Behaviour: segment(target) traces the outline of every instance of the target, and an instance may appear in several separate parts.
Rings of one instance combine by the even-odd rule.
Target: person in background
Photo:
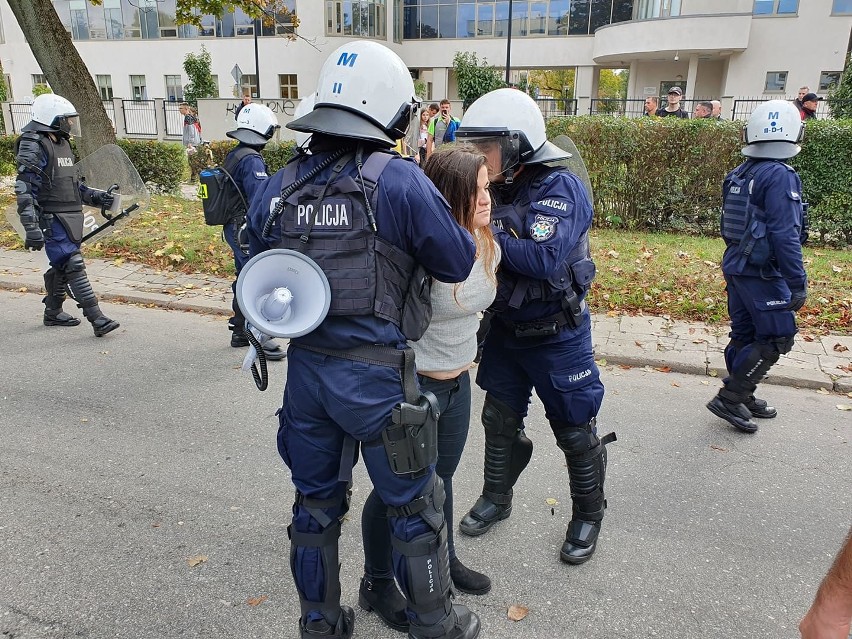
[[[809,86],[803,86],[799,88],[797,96],[792,102],[801,113],[802,108],[803,100],[804,96],[811,92]]]
[[[817,118],[816,111],[818,107],[818,102],[824,99],[813,93],[808,93],[801,98],[801,108],[798,110],[803,121]]]
[[[419,340],[408,343],[417,356],[419,386],[437,396],[439,411],[436,473],[442,479],[446,496],[443,507],[447,538],[451,578],[456,589],[467,594],[481,595],[491,591],[491,582],[487,576],[466,567],[457,557],[453,534],[453,476],[461,458],[469,430],[471,407],[470,369],[477,352],[477,334],[480,313],[493,302],[496,292],[496,271],[501,256],[491,228],[491,199],[488,189],[489,182],[485,157],[471,148],[454,147],[436,150],[425,164],[425,172],[446,199],[457,222],[473,236],[477,246],[477,259],[468,279],[458,285],[434,281],[431,288],[432,319],[424,335]],[[391,627],[402,630],[405,625],[405,610],[389,608],[390,600],[375,595],[383,589],[382,580],[393,579],[390,535],[387,522],[387,511],[374,490],[365,502],[362,518],[363,537],[365,541],[365,573],[361,583],[360,605],[367,610],[374,610]]]
[[[659,102],[657,97],[653,96],[650,96],[645,99],[644,106],[644,116],[655,116],[658,108]]]
[[[183,116],[183,123],[182,142],[185,147],[188,154],[193,154],[197,151],[196,147],[202,144],[201,125],[194,107],[188,103],[184,102],[179,105],[179,111]]]
[[[723,106],[719,100],[712,100],[711,102],[712,106],[712,110],[711,117],[718,120],[722,119],[721,111]]]
[[[252,103],[252,99],[250,95],[244,95],[239,106],[237,108],[234,114],[234,120],[238,120],[240,113],[245,106]]]
[[[460,120],[451,115],[451,105],[449,99],[443,99],[440,103],[440,111],[438,115],[431,120],[429,125],[426,149],[426,154],[427,160],[432,153],[442,144],[455,141],[455,132],[460,123]]]
[[[681,108],[680,103],[683,93],[681,88],[677,86],[673,86],[667,93],[667,105],[658,109],[656,115],[660,117],[677,117],[683,119],[688,119],[688,113]]]
[[[698,119],[708,119],[712,118],[713,106],[711,102],[707,101],[701,101],[696,104],[693,114],[693,118]]]

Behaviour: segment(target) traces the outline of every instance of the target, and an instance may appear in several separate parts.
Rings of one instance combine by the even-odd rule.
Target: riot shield
[[[111,209],[103,210],[99,207],[83,205],[84,221],[84,241],[98,234],[111,232],[119,225],[131,216],[137,214],[148,206],[151,197],[135,167],[126,154],[119,146],[113,144],[103,146],[79,162],[75,164],[75,172],[78,178],[91,188],[109,192],[115,197]],[[12,203],[6,210],[6,218],[21,237],[25,238],[25,232],[18,216],[16,203]]]
[[[586,188],[591,202],[594,206],[594,197],[593,190],[589,175],[583,160],[576,146],[571,138],[564,134],[557,137],[550,141],[563,150],[567,151],[571,154],[570,158],[549,162],[548,165],[553,166],[561,166],[567,168],[573,173],[578,176]]]

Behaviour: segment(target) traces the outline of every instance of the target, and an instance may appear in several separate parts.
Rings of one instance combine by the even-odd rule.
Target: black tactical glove
[[[806,301],[807,297],[807,289],[801,289],[797,290],[791,291],[791,298],[790,302],[788,306],[788,310],[797,311],[801,309],[804,305]]]
[[[42,249],[44,246],[44,236],[37,223],[26,223],[25,228],[26,233],[25,240],[25,249],[37,251]]]
[[[110,209],[114,202],[114,196],[108,192],[93,190],[90,200],[94,206],[99,206],[105,209]]]

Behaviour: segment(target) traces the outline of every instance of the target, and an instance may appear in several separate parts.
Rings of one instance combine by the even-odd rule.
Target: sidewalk
[[[720,377],[726,375],[723,350],[728,341],[726,326],[708,326],[701,323],[675,321],[658,316],[610,316],[593,314],[593,331],[596,355],[600,364],[651,368],[659,370]],[[231,315],[231,280],[200,274],[191,275],[160,271],[142,265],[87,258],[87,272],[99,299],[132,303],[169,309]],[[805,388],[832,390],[844,393],[852,392],[852,336],[829,335],[824,337],[799,335],[792,351],[774,366],[766,382]],[[43,273],[47,265],[45,254],[0,249],[0,288],[43,295]],[[34,307],[34,315],[40,313],[40,308]]]

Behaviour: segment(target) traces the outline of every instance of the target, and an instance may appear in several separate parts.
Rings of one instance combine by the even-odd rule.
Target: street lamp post
[[[255,66],[256,76],[257,98],[260,98],[260,79],[259,65],[258,42],[258,32],[261,27],[261,19],[255,19],[254,30],[254,44]]]
[[[511,48],[512,26],[512,20],[513,0],[509,0],[508,13],[508,26],[507,43],[506,66],[506,84],[510,85],[511,58]]]

